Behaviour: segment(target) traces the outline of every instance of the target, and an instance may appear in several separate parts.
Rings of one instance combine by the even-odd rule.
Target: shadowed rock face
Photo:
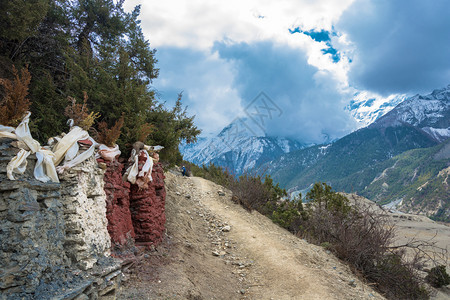
[[[19,150],[11,145],[11,139],[0,139],[0,295],[8,299],[48,299],[53,298],[70,299],[78,296],[98,298],[103,293],[114,292],[120,280],[120,263],[109,257],[110,241],[106,226],[105,194],[103,190],[103,172],[92,157],[81,164],[64,172],[60,177],[61,183],[43,183],[32,177],[36,158],[33,153],[27,158],[28,165],[25,173],[15,176],[16,180],[12,181],[6,178],[6,166]]]

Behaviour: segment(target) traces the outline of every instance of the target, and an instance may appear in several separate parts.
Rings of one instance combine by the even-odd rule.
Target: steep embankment
[[[349,269],[323,248],[309,244],[277,226],[257,212],[250,213],[230,201],[231,194],[212,182],[199,178],[182,177],[169,173],[166,176],[167,199],[166,201],[167,235],[163,245],[150,254],[144,254],[140,262],[131,269],[130,278],[125,284],[119,299],[308,299],[382,299],[382,297],[355,277]]]

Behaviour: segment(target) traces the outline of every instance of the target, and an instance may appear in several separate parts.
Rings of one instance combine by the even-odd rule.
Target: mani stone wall
[[[136,245],[149,248],[154,245],[158,244],[162,241],[165,228],[165,223],[166,219],[165,214],[165,198],[164,175],[161,163],[153,164],[152,173],[152,181],[148,183],[148,188],[139,188],[139,186],[135,184],[131,185],[130,196],[130,205],[131,217],[136,237],[135,236]],[[146,161],[140,161],[144,158],[139,155],[139,166],[143,165]]]
[[[96,160],[106,169],[104,177],[105,185],[107,209],[106,215],[108,220],[108,229],[115,254],[120,256],[124,256],[136,246],[149,248],[161,242],[165,228],[165,198],[164,173],[161,163],[155,163],[152,170],[152,181],[148,183],[148,187],[140,187],[136,184],[131,184],[122,180],[122,172],[124,168],[123,164],[116,161],[110,162],[100,158]],[[145,162],[145,157],[139,156],[139,163],[140,168]]]
[[[59,177],[61,184],[61,201],[64,210],[65,232],[66,234],[64,244],[66,253],[73,263],[83,270],[91,269],[97,261],[99,257],[109,256],[111,244],[109,235],[107,230],[106,207],[103,177],[103,170],[99,168],[93,155],[82,163],[72,168],[67,170]]]
[[[135,234],[132,222],[130,208],[130,183],[122,181],[122,173],[124,168],[123,164],[116,161],[107,161],[99,157],[97,160],[99,164],[104,166],[105,170],[104,179],[104,189],[106,193],[106,215],[108,222],[107,228],[110,236],[113,247],[116,251],[121,250],[125,246],[132,248],[134,245]]]
[[[59,184],[49,183],[42,183],[38,181],[24,179],[31,177],[31,171],[34,166],[33,157],[29,157],[27,172],[22,176],[16,176],[17,181],[9,181],[6,176],[6,166],[13,156],[17,153],[18,149],[10,147],[12,140],[0,139],[0,265],[0,298],[6,298],[10,294],[23,294],[27,295],[34,292],[41,284],[46,285],[56,277],[65,279],[67,273],[65,267],[71,264],[65,253],[64,246],[65,235],[64,214],[62,204],[59,200],[60,196],[60,189]]]
[[[35,180],[32,175],[36,158],[34,154],[28,157],[27,171],[22,175],[15,174],[16,181],[10,181],[6,176],[6,166],[19,150],[11,146],[12,139],[1,138],[0,144],[0,299],[115,299],[115,293],[121,278],[120,263],[109,257],[110,240],[107,230],[105,195],[103,191],[103,171],[99,169],[94,157],[67,171],[61,178],[61,183],[43,183]]]

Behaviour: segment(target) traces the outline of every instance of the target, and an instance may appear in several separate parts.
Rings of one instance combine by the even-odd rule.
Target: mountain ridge
[[[220,131],[217,135],[208,137],[200,137],[197,143],[188,145],[181,145],[180,150],[185,160],[199,165],[212,163],[225,168],[239,175],[247,171],[253,171],[268,161],[275,159],[281,155],[312,145],[307,143],[290,138],[267,136],[264,130],[247,117],[241,117],[234,120]],[[357,92],[354,96],[350,103],[346,108],[358,122],[367,125],[392,109],[399,103],[405,100],[405,95],[393,95],[385,98],[366,92]],[[322,142],[328,142],[325,137]]]
[[[393,166],[397,160],[402,160],[402,157],[393,158],[409,150],[416,149],[426,149],[447,143],[450,136],[450,85],[445,88],[436,90],[426,96],[416,95],[402,102],[394,109],[370,125],[360,129],[328,145],[316,146],[299,150],[283,155],[278,159],[268,163],[268,171],[278,183],[292,192],[303,191],[317,181],[329,182],[336,190],[348,192],[356,191],[371,199],[386,202],[395,201],[403,195],[408,197],[402,204],[407,211],[420,212],[411,207],[419,203],[417,199],[425,199],[426,195],[418,196],[413,193],[406,192],[409,185],[412,190],[413,184],[409,183],[406,187],[401,187],[401,183],[389,182],[396,187],[395,192],[388,194],[383,194],[381,187],[374,188],[374,192],[364,194],[364,189],[374,183],[375,179],[391,168],[398,172]],[[435,206],[436,198],[429,190],[430,201],[420,204],[421,212],[446,219],[449,214],[444,205]],[[427,177],[427,181],[433,182],[437,180],[436,175],[445,168],[447,163],[444,158],[443,164],[433,169],[433,175]],[[450,197],[447,189],[440,189],[443,198],[447,201]],[[425,156],[420,158],[425,162],[433,160]],[[408,166],[403,166],[405,173]],[[381,199],[382,195],[388,198]]]
[[[235,120],[227,126],[217,135],[211,138],[200,138],[198,143],[191,145],[181,145],[180,150],[183,154],[183,159],[199,165],[212,163],[216,165],[224,167],[238,175],[248,171],[254,170],[259,166],[266,162],[274,159],[285,153],[306,147],[305,145],[293,139],[266,136],[264,132],[258,127],[253,125],[249,119],[245,118],[240,118]]]

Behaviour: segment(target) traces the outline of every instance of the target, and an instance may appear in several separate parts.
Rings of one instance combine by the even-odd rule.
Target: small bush
[[[270,217],[273,222],[277,224],[295,234],[303,229],[302,222],[307,218],[307,214],[303,209],[302,199],[301,201],[301,194],[299,197],[291,201],[287,200],[276,204]]]
[[[13,65],[12,70],[13,70],[14,80],[4,79],[0,79],[0,84],[4,89],[4,98],[0,102],[0,124],[6,126],[18,126],[26,111],[28,111],[31,103],[27,98],[29,85],[31,80],[31,76],[27,67],[22,69],[19,76],[19,73]]]
[[[280,188],[278,184],[274,185],[272,178],[269,176],[262,177],[261,175],[251,172],[247,172],[237,178],[227,170],[213,164],[206,166],[199,167],[185,161],[184,164],[195,176],[199,176],[212,181],[231,190],[233,194],[232,200],[250,211],[255,210],[269,217],[272,215],[273,211],[277,209],[277,201],[286,196],[287,194],[284,189]]]
[[[74,121],[74,125],[78,126],[87,131],[91,128],[94,123],[96,119],[100,117],[100,113],[89,112],[87,105],[88,96],[86,92],[83,91],[84,99],[82,104],[77,103],[75,98],[69,96],[68,99],[70,103],[65,109],[64,115],[66,116]]]
[[[321,245],[326,244],[328,249],[332,251],[341,259],[347,262],[352,266],[368,280],[377,284],[377,288],[390,299],[429,299],[429,294],[416,270],[420,262],[420,256],[415,257],[412,261],[406,261],[405,251],[393,251],[391,247],[395,234],[395,227],[388,218],[373,211],[370,206],[360,203],[350,206],[348,199],[344,196],[332,191],[331,187],[324,183],[316,183],[313,188],[307,195],[307,199],[311,200],[307,208],[308,220],[303,225],[303,230],[299,233],[311,242]]]
[[[450,284],[450,277],[446,270],[445,266],[444,265],[440,265],[433,268],[429,271],[429,273],[426,278],[427,282],[428,282],[434,287],[439,288]]]
[[[114,147],[121,133],[121,129],[124,123],[124,119],[123,115],[122,115],[112,128],[108,128],[107,123],[105,122],[100,122],[98,125],[98,133],[96,137],[97,142],[101,143],[109,147]]]
[[[374,267],[367,270],[364,274],[367,279],[378,284],[377,285],[378,289],[389,299],[429,299],[429,292],[423,283],[423,281],[418,273],[416,264],[420,259],[418,256],[411,261],[406,261],[404,251],[395,251],[397,252],[386,253],[373,262],[375,262]]]

